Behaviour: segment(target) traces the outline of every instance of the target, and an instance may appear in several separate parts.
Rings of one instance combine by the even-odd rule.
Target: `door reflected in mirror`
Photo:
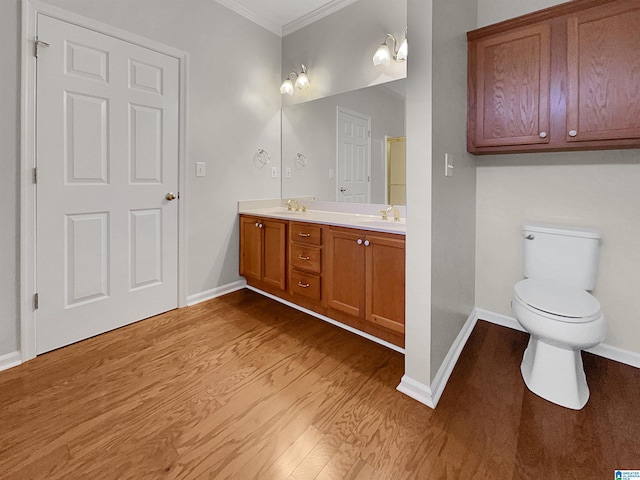
[[[312,196],[319,200],[402,205],[406,204],[405,141],[405,80],[390,82],[282,108],[282,198]]]

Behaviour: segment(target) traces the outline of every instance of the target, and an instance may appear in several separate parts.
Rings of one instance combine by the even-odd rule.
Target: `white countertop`
[[[322,206],[327,208],[327,204],[338,202],[326,202],[300,201],[300,206],[307,205],[307,212],[288,211],[287,206],[282,206],[280,200],[259,202],[255,201],[239,202],[238,211],[243,214],[301,222],[315,223],[399,234],[406,234],[406,219],[402,218],[398,221],[394,221],[393,212],[389,212],[388,220],[382,220],[381,215],[374,215],[366,213],[353,213],[353,203],[347,210],[352,210],[349,212],[313,209],[314,206]],[[371,211],[370,207],[362,209]],[[379,206],[381,210],[386,206]],[[339,209],[340,205],[334,208]]]

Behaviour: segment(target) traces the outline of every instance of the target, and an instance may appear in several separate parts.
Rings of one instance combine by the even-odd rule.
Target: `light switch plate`
[[[199,177],[205,177],[206,175],[206,170],[205,163],[203,162],[196,162],[196,176]]]
[[[273,166],[271,168],[271,178],[277,178],[277,167]]]
[[[286,167],[285,170],[285,177],[287,178],[291,178],[291,169],[290,167]]]
[[[452,177],[453,175],[453,170],[454,168],[452,155],[445,153],[445,177]]]

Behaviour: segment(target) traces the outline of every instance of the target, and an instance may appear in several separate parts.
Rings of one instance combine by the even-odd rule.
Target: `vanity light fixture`
[[[308,88],[310,84],[309,79],[307,75],[307,71],[306,67],[303,63],[301,66],[302,70],[299,74],[293,71],[292,71],[284,81],[281,86],[280,89],[281,94],[293,95],[294,89],[294,84],[293,80],[295,80],[295,88],[302,90],[304,90]]]
[[[390,37],[393,42],[393,59],[398,62],[406,61],[408,54],[408,50],[407,29],[405,29],[405,36],[398,49],[396,51],[397,41],[393,35],[388,33],[383,43],[377,49],[373,57],[373,63],[375,67],[381,64],[385,65],[389,65],[391,60],[392,55],[387,42]]]

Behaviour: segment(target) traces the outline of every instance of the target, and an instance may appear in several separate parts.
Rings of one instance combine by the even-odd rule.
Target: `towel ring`
[[[259,168],[261,168],[264,166],[269,164],[271,160],[270,157],[269,153],[263,149],[258,149],[257,153],[254,156],[254,161],[255,165]]]
[[[308,160],[305,155],[301,153],[297,153],[296,158],[296,164],[300,166],[300,167],[304,167],[308,165]]]

